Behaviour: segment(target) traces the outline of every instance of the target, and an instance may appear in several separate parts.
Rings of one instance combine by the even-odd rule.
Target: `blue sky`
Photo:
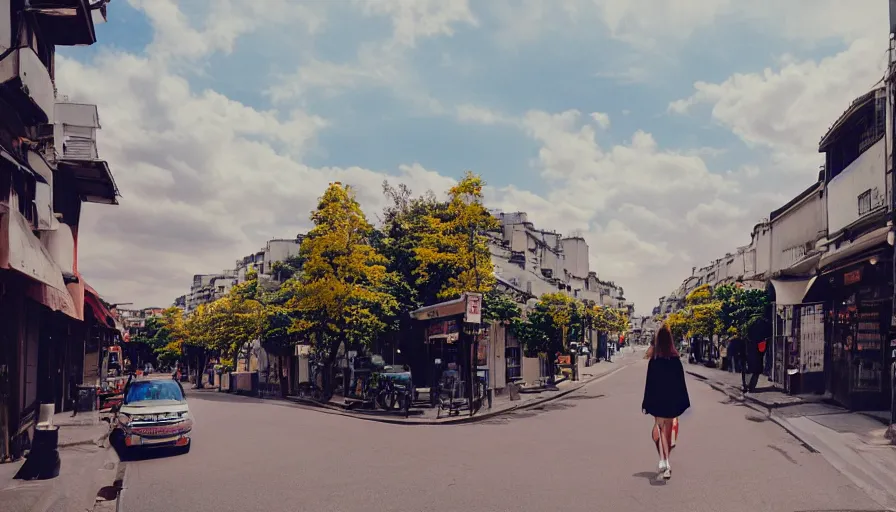
[[[371,218],[382,208],[381,180],[405,181],[416,191],[442,191],[467,168],[484,175],[491,207],[527,211],[536,226],[583,234],[591,247],[592,270],[621,284],[640,311],[647,311],[696,266],[748,242],[751,226],[813,181],[820,160],[813,145],[853,97],[867,91],[882,74],[886,45],[885,6],[821,0],[795,0],[782,7],[770,1],[695,0],[684,4],[670,0],[342,0],[329,2],[273,0],[127,0],[110,5],[108,23],[98,27],[98,45],[60,50],[57,77],[60,94],[99,104],[103,128],[100,151],[111,163],[123,195],[120,207],[90,207],[85,213],[82,268],[112,300],[162,305],[188,290],[191,274],[219,271],[275,236],[290,236],[308,227],[307,213],[328,181],[352,183]]]

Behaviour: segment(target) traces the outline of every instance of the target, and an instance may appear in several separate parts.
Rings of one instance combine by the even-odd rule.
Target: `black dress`
[[[653,357],[649,362],[642,406],[642,411],[655,417],[668,418],[677,418],[690,407],[690,403],[682,363],[678,357],[668,358]]]

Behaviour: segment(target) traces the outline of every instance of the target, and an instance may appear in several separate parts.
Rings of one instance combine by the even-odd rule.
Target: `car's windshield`
[[[137,402],[162,400],[183,401],[184,399],[180,386],[174,380],[150,380],[133,382],[129,387],[124,402],[126,404],[131,404]]]

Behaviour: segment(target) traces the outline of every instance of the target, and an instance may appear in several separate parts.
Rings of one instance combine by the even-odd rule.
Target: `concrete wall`
[[[281,262],[292,256],[298,255],[301,241],[294,239],[290,240],[276,239],[267,242],[266,246],[262,273],[271,275],[274,262]]]
[[[801,259],[805,256],[807,247],[814,248],[815,243],[826,229],[825,198],[820,195],[821,184],[818,191],[814,192],[803,201],[772,221],[771,242],[771,263],[770,270],[774,272],[787,268]]]
[[[583,238],[567,238],[562,240],[563,252],[565,256],[565,270],[574,276],[583,278],[587,276],[590,270],[589,265],[589,247]]]
[[[858,204],[858,196],[867,190],[871,190],[872,211],[877,208],[885,206],[887,188],[886,184],[885,139],[882,138],[862,154],[827,184],[828,229],[831,234],[836,233],[859,219],[868,212],[859,215]]]
[[[528,385],[532,385],[539,381],[543,376],[541,372],[541,360],[537,358],[522,357],[521,365],[522,365],[521,373],[522,381]]]

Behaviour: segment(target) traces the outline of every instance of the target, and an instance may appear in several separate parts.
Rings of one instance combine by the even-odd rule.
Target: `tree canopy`
[[[325,192],[311,216],[314,226],[301,243],[300,254],[304,261],[302,272],[299,277],[288,282],[292,296],[285,305],[293,317],[292,332],[310,342],[315,351],[321,354],[326,365],[332,364],[343,341],[362,346],[370,344],[387,326],[384,319],[392,314],[397,305],[396,299],[384,289],[388,279],[387,259],[372,246],[373,228],[368,222],[350,188],[334,182]]]

